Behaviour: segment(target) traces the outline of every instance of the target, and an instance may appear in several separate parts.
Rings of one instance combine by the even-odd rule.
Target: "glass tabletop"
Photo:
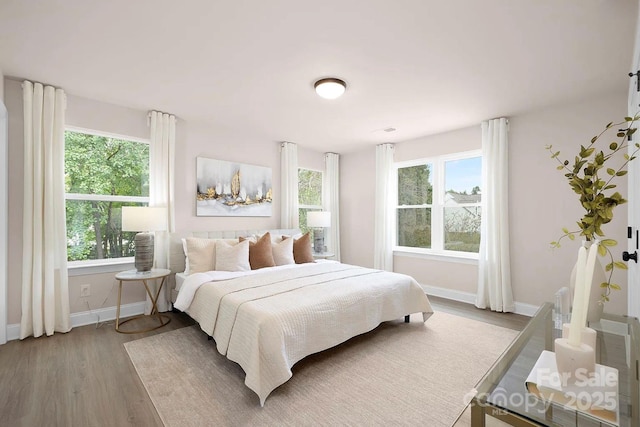
[[[619,423],[595,416],[584,411],[573,409],[559,403],[546,401],[527,391],[525,383],[544,350],[552,351],[555,338],[561,337],[561,330],[556,329],[553,314],[553,304],[545,303],[476,387],[477,394],[472,403],[472,426],[484,426],[484,414],[490,415],[515,425],[534,425],[583,427],[600,426],[640,427],[638,365],[640,324],[636,318],[604,314],[599,322],[588,324],[591,328],[597,331],[596,363],[618,369],[618,392],[616,396],[619,415]]]

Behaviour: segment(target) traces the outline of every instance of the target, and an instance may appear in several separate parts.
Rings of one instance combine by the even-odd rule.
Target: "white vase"
[[[596,259],[590,291],[587,315],[587,322],[596,322],[600,320],[602,315],[604,306],[600,302],[602,297],[603,289],[599,285],[607,280],[605,271],[600,262],[599,259]],[[570,287],[572,295],[571,300],[572,302],[575,288],[576,272],[577,268],[575,263],[571,273],[570,282]],[[588,249],[591,244],[591,241],[583,241],[583,245]]]

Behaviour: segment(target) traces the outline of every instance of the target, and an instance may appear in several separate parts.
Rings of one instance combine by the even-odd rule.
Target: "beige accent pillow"
[[[271,247],[274,261],[276,265],[281,265],[294,264],[295,262],[293,254],[293,239],[286,239],[283,235],[283,240],[278,243],[272,243]]]
[[[310,235],[308,231],[301,237],[297,239],[289,239],[288,236],[283,236],[283,239],[288,240],[293,240],[293,253],[294,259],[296,264],[308,263],[315,262],[311,245]]]
[[[213,271],[215,268],[215,240],[211,239],[190,237],[185,239],[186,256],[187,274],[191,274],[201,272]]]
[[[238,238],[240,242],[247,240],[249,241],[249,261],[251,269],[254,270],[267,267],[272,267],[276,265],[272,252],[271,241],[271,237],[269,232],[267,232],[259,239],[255,243],[248,239],[242,237]]]
[[[249,262],[249,240],[245,240],[235,245],[231,245],[223,240],[217,240],[215,247],[215,270],[222,271],[247,271],[251,269]]]
[[[185,274],[189,275],[194,273],[201,272],[211,271],[215,270],[215,242],[219,240],[224,241],[231,245],[235,245],[238,243],[238,239],[216,239],[189,237],[182,239],[183,246],[183,250],[185,254]],[[192,260],[197,263],[195,269],[191,268],[191,264]],[[191,243],[190,247],[187,243],[188,238]]]

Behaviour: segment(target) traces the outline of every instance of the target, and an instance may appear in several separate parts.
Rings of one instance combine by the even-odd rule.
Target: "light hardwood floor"
[[[22,341],[12,341],[0,347],[0,426],[42,426],[163,426],[124,348],[122,343],[194,324],[187,315],[180,313],[168,313],[172,320],[167,326],[148,333],[130,335],[117,333],[112,322],[97,327],[92,325],[75,328],[70,333],[41,338],[28,338]],[[434,309],[518,330],[524,329],[529,317],[512,314],[501,314],[477,309],[471,305],[434,297],[430,297]]]

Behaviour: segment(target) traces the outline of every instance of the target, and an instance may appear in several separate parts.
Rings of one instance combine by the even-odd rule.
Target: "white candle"
[[[585,291],[585,273],[587,253],[586,249],[581,245],[578,252],[578,258],[576,266],[576,277],[574,289],[574,295],[572,315],[570,324],[569,335],[569,344],[575,346],[579,346],[581,342],[581,334],[584,324],[580,323],[584,317],[586,320],[586,313],[582,316],[585,309],[584,297]]]
[[[586,263],[585,272],[585,280],[584,284],[585,288],[583,311],[582,315],[585,316],[580,320],[582,327],[586,327],[586,320],[588,312],[589,302],[590,298],[591,286],[593,279],[595,265],[597,258],[597,253],[599,241],[595,241],[589,249]]]

